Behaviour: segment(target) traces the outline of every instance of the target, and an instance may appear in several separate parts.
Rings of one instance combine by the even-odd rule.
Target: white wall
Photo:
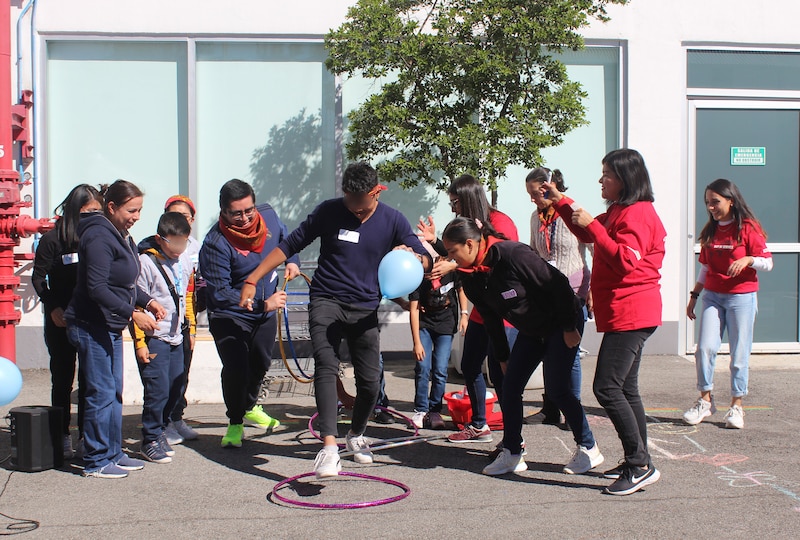
[[[627,145],[640,151],[646,159],[656,191],[656,205],[668,232],[666,257],[662,273],[664,327],[650,340],[647,353],[683,353],[682,333],[688,287],[685,274],[688,254],[686,200],[687,157],[686,46],[692,44],[744,44],[755,47],[798,48],[796,22],[800,17],[800,4],[794,0],[777,0],[755,4],[747,0],[633,0],[629,5],[608,7],[610,23],[594,23],[584,32],[587,39],[617,41],[624,44],[626,58],[623,67],[624,85],[623,132]],[[254,0],[227,2],[205,0],[137,1],[77,0],[38,0],[36,10],[36,31],[40,37],[94,35],[114,36],[190,35],[292,38],[319,38],[343,21],[350,2],[338,0],[297,0],[293,2]],[[35,360],[44,347],[34,342],[40,337],[41,311],[28,303],[21,327],[18,348],[30,351],[21,364]],[[30,85],[28,38],[25,30],[23,55],[25,64],[24,79]],[[596,336],[590,333],[586,343],[596,345]],[[595,178],[569,180],[573,182],[596,182]],[[20,10],[12,10],[12,28]],[[519,223],[520,230],[527,231],[527,223]],[[27,18],[22,28],[28,29]]]

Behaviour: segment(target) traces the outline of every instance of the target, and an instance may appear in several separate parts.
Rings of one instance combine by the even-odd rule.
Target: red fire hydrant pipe
[[[53,228],[53,223],[46,219],[37,220],[25,215],[20,215],[20,208],[30,206],[30,203],[20,201],[19,174],[13,167],[13,157],[11,67],[11,57],[10,0],[0,0],[0,355],[16,363],[16,346],[15,325],[20,321],[21,313],[15,309],[15,303],[19,298],[14,291],[20,285],[20,279],[15,273],[18,259],[31,258],[21,254],[15,256],[14,250],[20,243],[20,238],[39,232],[44,232]]]

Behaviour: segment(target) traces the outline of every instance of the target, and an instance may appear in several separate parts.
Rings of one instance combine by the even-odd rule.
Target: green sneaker
[[[243,424],[230,424],[227,429],[226,435],[221,439],[221,445],[224,449],[228,447],[239,448],[242,446],[242,441],[244,432],[244,428]]]
[[[267,434],[271,433],[276,428],[280,426],[280,422],[263,411],[262,405],[255,405],[252,409],[246,412],[244,416],[244,420],[251,424],[262,428],[266,430]]]

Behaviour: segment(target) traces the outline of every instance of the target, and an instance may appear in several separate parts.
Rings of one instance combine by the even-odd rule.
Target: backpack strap
[[[165,271],[161,263],[155,254],[151,252],[147,252],[147,254],[152,260],[160,272],[166,283],[169,291],[172,297],[176,307],[176,309],[180,310],[180,297],[175,288],[174,284]]]

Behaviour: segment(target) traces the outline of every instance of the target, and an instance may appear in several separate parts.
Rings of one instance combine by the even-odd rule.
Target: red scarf
[[[256,211],[256,217],[249,225],[242,227],[237,227],[231,224],[225,223],[220,215],[219,221],[219,227],[224,236],[234,248],[240,251],[261,253],[265,244],[266,239],[271,237],[262,215]]]
[[[548,255],[550,254],[553,237],[555,233],[555,222],[558,216],[553,205],[549,205],[544,211],[540,210],[538,216],[540,221],[539,232],[545,232],[544,238]]]
[[[499,242],[503,241],[502,239],[492,236],[490,236],[485,239],[485,246],[478,254],[472,266],[467,268],[458,268],[459,271],[466,273],[472,273],[476,272],[489,273],[492,269],[491,267],[482,264],[485,259],[490,247]]]

